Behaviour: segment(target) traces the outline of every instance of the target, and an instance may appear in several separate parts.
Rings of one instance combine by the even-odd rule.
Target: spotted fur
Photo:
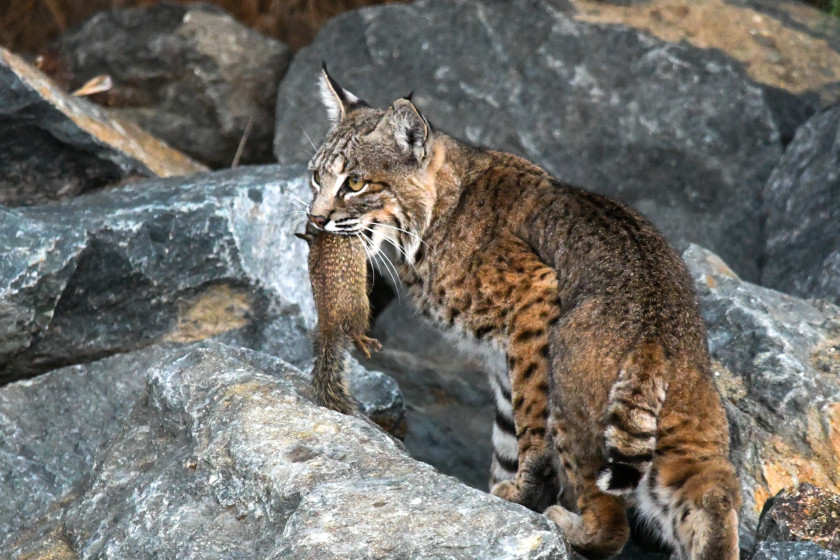
[[[385,244],[393,247],[399,276],[422,313],[483,353],[503,356],[505,366],[495,368],[490,380],[497,401],[491,481],[493,494],[543,512],[558,524],[575,547],[593,558],[620,552],[629,534],[625,507],[635,505],[679,556],[686,560],[734,560],[738,557],[737,512],[740,505],[739,486],[728,457],[729,435],[724,410],[711,376],[705,331],[686,266],[644,217],[619,203],[559,182],[534,164],[510,154],[474,148],[433,129],[412,102],[401,98],[385,111],[371,108],[339,87],[325,72],[324,79],[334,94],[327,102],[337,119],[309,166],[318,179],[309,212],[331,232],[366,235],[375,259]]]

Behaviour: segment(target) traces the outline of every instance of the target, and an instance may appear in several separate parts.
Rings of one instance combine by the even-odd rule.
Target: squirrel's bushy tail
[[[322,332],[320,337],[316,337],[314,344],[315,363],[312,373],[312,384],[319,404],[345,414],[351,414],[356,408],[356,404],[349,391],[344,375],[347,362],[347,353],[346,342],[340,333],[330,332]]]

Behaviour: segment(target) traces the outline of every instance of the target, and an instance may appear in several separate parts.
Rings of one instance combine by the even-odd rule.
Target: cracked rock
[[[241,168],[218,173],[135,183],[125,187],[39,207],[0,210],[0,245],[5,256],[0,271],[0,383],[70,364],[79,363],[165,340],[189,342],[258,323],[267,325],[284,314],[303,314],[304,324],[313,324],[314,312],[306,266],[306,247],[292,235],[300,200],[309,193],[301,168],[269,166]]]
[[[39,71],[0,46],[0,155],[0,204],[7,206],[26,206],[69,197],[143,177],[184,175],[206,170],[205,166],[195,162],[134,125],[108,116],[105,111],[85,100],[70,95],[61,90]]]
[[[367,421],[314,406],[308,399],[308,381],[299,371],[281,361],[256,353],[206,342],[170,354],[150,369],[145,392],[119,432],[98,450],[92,474],[75,491],[26,531],[17,532],[6,550],[40,554],[57,549],[80,558],[145,558],[159,556],[199,558],[348,558],[348,551],[368,557],[438,558],[445,549],[447,558],[542,559],[562,560],[571,557],[567,545],[553,523],[542,516],[470,488],[405,455],[401,445]]]

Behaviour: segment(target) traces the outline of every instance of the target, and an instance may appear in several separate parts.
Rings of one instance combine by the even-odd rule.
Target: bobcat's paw
[[[520,491],[516,483],[512,480],[506,480],[495,484],[491,490],[491,494],[510,502],[520,503]]]
[[[561,530],[568,531],[578,524],[580,520],[580,516],[560,505],[554,505],[547,508],[543,513],[545,515],[561,528]]]

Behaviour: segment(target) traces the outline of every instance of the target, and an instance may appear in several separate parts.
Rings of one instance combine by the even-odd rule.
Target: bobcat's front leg
[[[495,484],[491,490],[494,495],[533,509],[539,509],[553,503],[556,496],[554,451],[547,425],[550,413],[549,398],[550,353],[549,348],[550,329],[559,314],[557,300],[556,273],[529,251],[525,250],[514,256],[510,267],[519,278],[511,278],[517,288],[511,293],[511,305],[507,325],[507,354],[511,387],[511,399],[518,453],[518,468],[515,478]],[[554,496],[543,496],[548,491],[554,491]]]

